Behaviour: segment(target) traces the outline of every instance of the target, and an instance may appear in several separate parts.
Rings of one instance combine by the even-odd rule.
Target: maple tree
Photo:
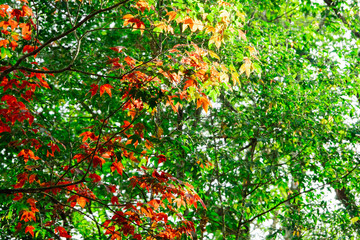
[[[229,83],[220,77],[227,72],[227,68],[210,59],[219,57],[212,51],[184,38],[184,34],[210,35],[209,41],[219,48],[224,41],[226,32],[232,25],[228,11],[237,12],[232,4],[221,1],[220,17],[214,21],[206,20],[211,5],[206,6],[206,11],[200,17],[180,3],[169,11],[167,6],[144,0],[134,1],[125,0],[114,3],[61,1],[39,5],[34,1],[23,0],[0,5],[2,36],[0,44],[2,62],[0,79],[2,88],[0,130],[2,144],[7,160],[2,167],[12,170],[3,173],[0,192],[7,214],[17,216],[5,224],[9,227],[5,234],[46,238],[70,238],[74,235],[105,237],[110,234],[111,239],[121,239],[125,237],[136,239],[174,239],[186,235],[190,236],[195,234],[194,224],[182,215],[185,208],[207,208],[192,185],[163,170],[163,165],[170,161],[161,147],[164,137],[170,135],[157,122],[156,114],[164,108],[170,109],[173,115],[179,114],[184,104],[195,102],[195,109],[203,108],[207,112],[211,104],[208,95],[209,87]],[[159,38],[153,43],[162,45],[141,47],[131,41],[119,47],[113,37],[115,33],[126,38]],[[84,221],[89,221],[86,227],[82,226]]]
[[[0,5],[0,64],[0,235],[16,239],[292,239],[356,239],[360,232],[357,179],[359,156],[357,151],[358,133],[358,54],[356,50],[360,40],[357,1],[326,1],[319,3],[308,1],[253,1],[221,0],[193,1],[177,0],[69,1],[13,0]],[[328,200],[332,192],[338,200]]]

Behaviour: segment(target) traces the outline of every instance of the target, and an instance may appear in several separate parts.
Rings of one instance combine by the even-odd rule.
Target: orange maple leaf
[[[40,158],[34,155],[33,151],[32,151],[28,149],[23,149],[18,155],[18,157],[23,156],[24,158],[25,164],[29,159],[30,158],[35,160],[39,160]]]
[[[158,200],[154,199],[150,201],[149,200],[148,204],[154,207],[154,208],[156,211],[159,207],[159,202],[161,202],[161,200]]]
[[[31,174],[33,175],[30,175],[29,179],[29,183],[33,183],[36,179],[36,174]]]
[[[150,7],[147,1],[141,0],[137,2],[135,7],[138,8],[143,14],[144,10],[148,9],[146,10],[150,10]]]
[[[197,99],[197,107],[198,109],[201,105],[207,114],[209,104],[211,107],[211,104],[208,98],[204,97],[201,97]]]
[[[31,24],[29,23],[20,23],[20,28],[22,28],[22,34],[23,36],[30,35],[31,33]]]
[[[124,167],[121,162],[116,162],[118,161],[114,162],[113,163],[111,166],[111,171],[114,172],[115,170],[121,175],[122,175]]]
[[[33,13],[32,12],[31,7],[30,9],[27,5],[23,5],[22,7],[23,11],[23,15],[26,16],[32,16]]]
[[[190,79],[186,81],[184,86],[184,90],[191,86],[193,86],[197,87],[197,81],[193,79]]]
[[[15,21],[11,19],[8,21],[8,23],[11,27],[12,32],[18,25],[18,22]]]
[[[20,221],[24,220],[25,222],[32,221],[32,220],[36,222],[36,220],[35,213],[31,211],[26,211],[26,209],[23,213],[21,218]]]
[[[18,43],[14,41],[11,41],[9,45],[9,47],[11,47],[14,52],[15,49],[18,45]]]
[[[126,57],[124,58],[126,59],[124,59],[129,66],[133,67],[135,64],[135,60],[128,56]]]
[[[166,16],[169,16],[169,21],[171,21],[175,19],[177,14],[175,11],[171,11],[167,13]]]
[[[105,84],[101,86],[100,89],[100,95],[101,97],[104,93],[104,92],[108,93],[110,97],[112,97],[111,90],[113,87],[109,84]]]
[[[182,21],[183,25],[183,33],[186,29],[188,25],[191,30],[192,31],[194,25],[194,21],[189,17],[187,17]]]
[[[88,200],[87,199],[83,197],[79,197],[78,199],[77,197],[77,203],[83,208],[85,208],[86,203]]]
[[[15,41],[18,41],[19,39],[19,35],[16,33],[12,33],[11,36]]]
[[[185,208],[186,206],[185,201],[183,199],[179,198],[176,199],[172,202],[176,203],[178,208],[179,208],[183,205]]]
[[[4,46],[6,49],[7,45],[8,43],[9,45],[9,41],[7,40],[0,40],[0,47]]]
[[[35,199],[31,198],[30,197],[27,201],[27,203],[29,203],[31,207],[36,208],[35,206],[37,205],[35,205],[37,201]]]

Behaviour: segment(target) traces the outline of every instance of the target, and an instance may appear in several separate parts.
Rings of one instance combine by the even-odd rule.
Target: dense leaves
[[[1,38],[0,95],[0,228],[3,237],[17,239],[237,239],[357,239],[360,233],[357,178],[359,161],[358,146],[358,79],[359,7],[356,1],[241,1],[126,0],[120,1],[13,1],[0,5]]]

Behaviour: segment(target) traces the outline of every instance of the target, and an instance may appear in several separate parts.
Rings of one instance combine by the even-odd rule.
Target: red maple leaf
[[[73,159],[77,159],[77,162],[80,162],[85,156],[82,154],[76,154],[73,158]]]
[[[23,48],[23,53],[29,52],[27,53],[29,53],[33,51],[34,51],[34,46],[29,45],[25,45]]]
[[[113,193],[117,192],[116,191],[116,186],[114,185],[110,185],[108,186],[107,187],[108,191],[109,191]]]
[[[91,86],[92,88],[90,90],[92,98],[97,92],[99,88],[99,86],[95,84],[92,84]]]
[[[13,17],[17,17],[16,18],[19,23],[20,18],[22,15],[22,11],[19,9],[13,9],[11,12],[11,18]]]
[[[129,19],[128,22],[129,23],[134,23],[135,26],[136,24],[136,28],[142,28],[142,26],[144,26],[143,29],[145,26],[145,25],[141,20],[136,18],[131,18],[133,19]]]
[[[71,238],[71,234],[70,236],[65,229],[63,227],[59,226],[55,228],[55,233],[59,233],[60,237]]]
[[[114,205],[119,205],[119,202],[118,197],[114,196],[111,198],[111,203]]]
[[[158,164],[159,164],[166,161],[167,160],[165,156],[163,155],[159,155],[158,158]]]
[[[89,178],[93,179],[93,183],[94,181],[95,183],[101,181],[101,177],[98,175],[94,173],[90,174],[89,173]]]
[[[108,57],[108,62],[107,60],[106,64],[112,64],[119,61],[121,59],[119,58],[112,58]]]
[[[22,226],[22,225],[19,221],[17,225],[15,228],[17,231],[21,231],[20,230]]]
[[[31,40],[31,35],[29,34],[27,34],[23,36],[24,41],[25,40],[29,40],[27,41]],[[34,55],[36,58],[37,53],[36,55]]]
[[[98,138],[93,132],[87,131],[83,133],[78,136],[83,136],[83,137],[82,141],[85,142],[89,137],[92,141],[96,141]]]
[[[21,199],[23,196],[23,194],[21,193],[16,193],[14,194],[15,198],[13,198],[13,201],[17,201]]]
[[[45,67],[41,67],[43,68],[43,70],[47,71],[51,71],[47,68]],[[54,74],[49,73],[49,75],[54,77]]]
[[[101,167],[105,162],[105,160],[104,159],[97,156],[94,156],[93,161],[93,167],[96,168],[99,164],[100,166]]]
[[[34,227],[30,225],[31,226],[27,226],[25,229],[25,233],[29,232],[32,236],[33,238],[34,236],[34,232],[33,231],[35,228]]]
[[[118,53],[121,53],[123,49],[127,49],[125,47],[121,46],[117,46],[115,47],[111,47],[110,49]]]

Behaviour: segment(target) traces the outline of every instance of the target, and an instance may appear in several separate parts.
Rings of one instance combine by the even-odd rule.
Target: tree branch
[[[328,183],[326,183],[317,187],[308,189],[298,193],[289,198],[286,199],[280,202],[273,207],[261,213],[256,215],[250,219],[241,223],[241,225],[243,225],[245,224],[253,221],[259,217],[260,217],[268,213],[277,208],[283,204],[305,193],[311,192],[315,190],[323,187],[327,185],[330,185],[334,183],[343,179],[349,175],[357,168],[358,168],[359,164],[355,164],[357,165],[350,171],[346,174],[344,175],[340,178],[335,180]]]
[[[20,57],[15,64],[11,67],[3,71],[0,75],[0,80],[8,74],[17,69],[19,69],[19,65],[20,65],[22,61],[31,56],[35,55],[40,52],[43,48],[47,47],[51,43],[60,39],[64,37],[73,32],[80,27],[89,20],[99,14],[113,9],[130,1],[131,0],[125,0],[123,1],[118,3],[111,6],[107,8],[98,10],[88,15],[82,20],[80,22],[70,29],[59,35],[55,37],[51,38],[39,47],[33,51]]]
[[[324,1],[327,5],[329,7],[333,10],[336,15],[344,24],[357,38],[360,38],[360,32],[356,31],[357,30],[352,29],[350,25],[346,19],[340,12],[336,7],[336,5],[337,3],[332,0],[324,0]]]
[[[9,189],[0,189],[0,194],[6,194],[23,193],[36,193],[57,188],[64,188],[70,186],[79,184],[83,182],[86,182],[86,180],[82,179],[75,182],[66,184],[56,185],[46,187],[34,188],[27,188]]]

